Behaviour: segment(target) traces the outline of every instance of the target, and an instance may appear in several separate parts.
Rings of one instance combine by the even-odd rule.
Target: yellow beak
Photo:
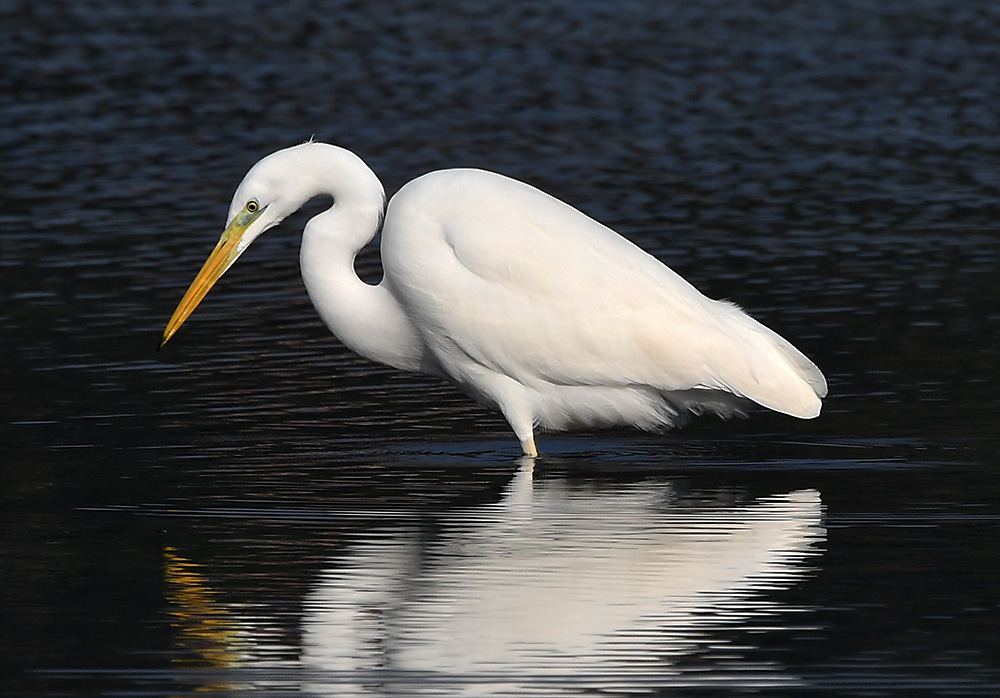
[[[238,214],[228,225],[216,246],[184,295],[165,328],[159,347],[162,348],[188,318],[218,280],[235,261],[239,254],[239,244],[253,218],[249,220]]]

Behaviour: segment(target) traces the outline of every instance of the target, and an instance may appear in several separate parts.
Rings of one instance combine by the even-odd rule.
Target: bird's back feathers
[[[449,170],[424,176],[408,184],[390,202],[383,232],[383,263],[402,304],[418,318],[424,338],[449,373],[461,370],[461,363],[470,361],[516,380],[533,391],[568,387],[639,388],[677,395],[682,408],[725,411],[715,392],[726,391],[777,411],[805,419],[818,415],[827,383],[816,366],[788,342],[729,303],[708,299],[666,266],[614,232],[566,204],[520,182],[490,173],[472,170]],[[425,212],[448,210],[448,218],[436,219]]]

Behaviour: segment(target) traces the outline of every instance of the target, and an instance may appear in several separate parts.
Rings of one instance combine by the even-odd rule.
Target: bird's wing
[[[390,203],[383,235],[383,260],[388,278],[430,346],[447,362],[450,355],[471,360],[534,387],[544,382],[562,385],[648,385],[667,392],[700,388],[727,390],[779,411],[806,417],[818,413],[822,374],[790,344],[730,304],[706,298],[680,276],[625,239],[575,209],[521,182],[475,170],[453,170],[425,176],[406,186]]]

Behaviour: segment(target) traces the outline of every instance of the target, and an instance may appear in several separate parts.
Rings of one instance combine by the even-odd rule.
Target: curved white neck
[[[362,161],[346,151],[335,149],[325,167],[313,173],[324,180],[317,192],[330,194],[334,200],[333,207],[311,219],[305,227],[300,250],[300,264],[303,281],[314,306],[326,325],[349,348],[367,358],[409,371],[426,371],[422,341],[397,300],[383,283],[376,285],[367,284],[357,276],[354,266],[356,254],[370,242],[378,231],[384,210],[383,190],[376,176]],[[353,157],[344,159],[342,152]]]

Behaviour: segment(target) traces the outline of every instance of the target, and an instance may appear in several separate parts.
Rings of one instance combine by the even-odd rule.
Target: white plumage
[[[334,334],[360,354],[398,368],[443,376],[476,399],[502,411],[528,455],[535,455],[533,430],[623,424],[649,429],[675,424],[688,412],[713,411],[724,415],[742,411],[746,400],[794,417],[818,416],[827,385],[820,370],[791,344],[729,303],[708,299],[668,267],[606,227],[568,205],[528,185],[493,173],[466,169],[432,172],[406,184],[384,208],[384,193],[378,178],[356,155],[335,146],[311,142],[266,156],[249,172],[237,191],[230,210],[230,225],[168,324],[163,343],[175,332],[214,283],[256,237],[319,194],[331,194],[335,204],[305,225],[300,259],[304,283],[317,311]],[[357,252],[380,231],[384,279],[376,286],[358,279],[352,264]]]

